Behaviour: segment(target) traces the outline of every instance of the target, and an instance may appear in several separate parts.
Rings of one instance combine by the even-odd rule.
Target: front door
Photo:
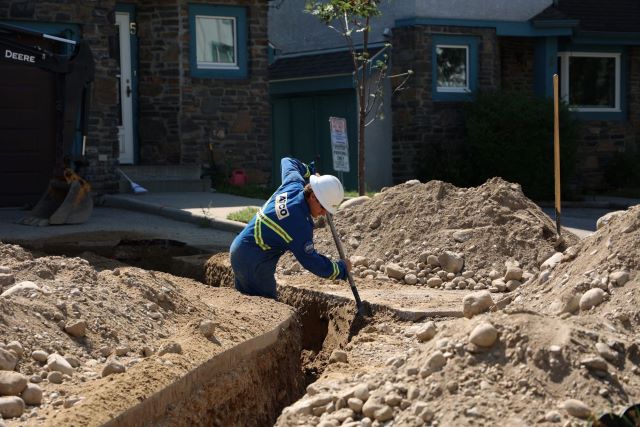
[[[119,43],[119,56],[120,68],[118,76],[119,84],[120,124],[118,128],[119,144],[119,160],[120,164],[134,164],[134,159],[133,94],[133,81],[131,57],[131,32],[130,25],[131,21],[129,12],[122,12],[118,11],[116,14],[116,26],[118,27]]]

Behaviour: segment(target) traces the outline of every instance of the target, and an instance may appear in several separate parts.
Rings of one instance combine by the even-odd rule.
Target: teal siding
[[[354,90],[341,90],[328,92],[309,94],[302,94],[272,97],[272,113],[273,171],[272,184],[277,186],[280,182],[280,158],[287,156],[292,156],[304,162],[315,161],[317,169],[321,174],[332,174],[338,177],[339,173],[333,170],[329,126],[329,116],[346,117],[349,144],[350,166],[350,173],[343,173],[343,184],[347,190],[357,189],[357,105]]]

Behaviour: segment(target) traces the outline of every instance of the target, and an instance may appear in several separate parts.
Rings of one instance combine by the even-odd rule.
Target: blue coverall
[[[314,169],[297,160],[290,158],[283,158],[281,162],[282,184],[234,240],[230,249],[231,264],[235,275],[235,288],[245,294],[277,299],[276,283],[274,275],[278,260],[287,250],[291,251],[303,267],[320,277],[345,280],[347,276],[345,263],[341,260],[335,262],[316,252],[313,242],[313,223],[308,205],[304,197],[303,189]]]

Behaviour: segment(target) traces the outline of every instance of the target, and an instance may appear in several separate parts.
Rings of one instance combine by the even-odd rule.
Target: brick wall
[[[191,78],[189,66],[189,27],[188,4],[193,3],[181,0],[174,3],[161,2],[143,3],[139,6],[138,21],[140,32],[140,157],[143,164],[194,164],[209,163],[208,145],[213,144],[215,162],[219,169],[245,167],[252,182],[267,182],[271,171],[270,114],[267,74],[268,56],[267,23],[267,2],[256,0],[237,1],[221,0],[214,3],[247,6],[248,40],[248,79]]]
[[[208,146],[212,142],[217,166],[221,169],[244,167],[252,182],[268,182],[271,172],[270,111],[267,76],[268,52],[267,29],[267,2],[260,0],[217,0],[215,4],[241,5],[247,7],[248,41],[248,78],[242,80],[191,78],[189,67],[189,24],[187,0],[136,2],[139,48],[139,134],[140,164],[200,164],[209,162]],[[118,177],[115,172],[119,153],[117,129],[119,122],[117,61],[109,57],[109,36],[116,35],[116,27],[109,19],[109,14],[114,11],[115,0],[37,2],[22,0],[0,0],[0,19],[63,23],[81,23],[82,37],[90,44],[96,65],[96,70],[86,154],[89,165],[82,173],[91,183],[95,192],[100,193],[117,191]]]
[[[628,92],[622,96],[627,96],[628,113],[626,120],[616,121],[583,121],[583,132],[580,145],[581,162],[578,166],[581,188],[585,190],[602,190],[608,188],[603,176],[611,161],[617,153],[623,153],[633,149],[640,149],[640,47],[632,47],[628,50],[629,56],[629,69]]]
[[[534,89],[534,68],[535,40],[532,38],[514,37],[499,37],[502,88],[507,89],[533,93]]]
[[[116,189],[116,180],[114,169],[118,154],[117,137],[118,112],[117,103],[117,81],[113,73],[116,63],[108,54],[108,36],[114,33],[115,27],[109,23],[108,14],[114,8],[115,0],[100,0],[89,2],[79,2],[75,0],[59,0],[54,2],[34,1],[0,1],[0,20],[32,21],[58,23],[79,23],[83,37],[90,45],[95,60],[95,78],[92,95],[90,119],[86,150],[86,157],[89,163],[88,167],[81,171],[84,177],[89,180],[96,192],[112,191]],[[106,161],[99,161],[99,155],[105,156]]]
[[[420,175],[421,169],[425,167],[425,159],[430,147],[436,147],[443,158],[436,161],[443,161],[448,156],[454,156],[463,141],[464,135],[463,110],[465,102],[434,102],[432,98],[432,34],[463,35],[478,36],[479,62],[478,89],[482,91],[495,89],[500,86],[500,64],[497,39],[494,29],[424,26],[395,28],[393,34],[393,73],[400,73],[412,68],[415,74],[408,89],[397,94],[392,101],[393,121],[393,165],[392,172],[394,184]]]

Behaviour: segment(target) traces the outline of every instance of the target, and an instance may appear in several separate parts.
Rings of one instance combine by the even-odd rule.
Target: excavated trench
[[[283,409],[303,396],[306,387],[321,375],[334,349],[344,348],[369,320],[356,315],[353,302],[318,292],[284,286],[279,292],[280,301],[295,308],[296,315],[268,333],[245,342],[197,367],[153,396],[121,413],[106,425],[113,426],[138,425],[177,426],[205,425],[209,426],[246,425],[264,426],[273,424]],[[231,287],[233,275],[225,252],[213,256],[183,243],[169,240],[119,240],[116,244],[66,244],[43,242],[22,245],[39,253],[48,255],[85,256],[92,253],[125,264],[145,269],[162,271],[200,281],[207,286]],[[106,267],[99,261],[89,260],[98,270]]]

